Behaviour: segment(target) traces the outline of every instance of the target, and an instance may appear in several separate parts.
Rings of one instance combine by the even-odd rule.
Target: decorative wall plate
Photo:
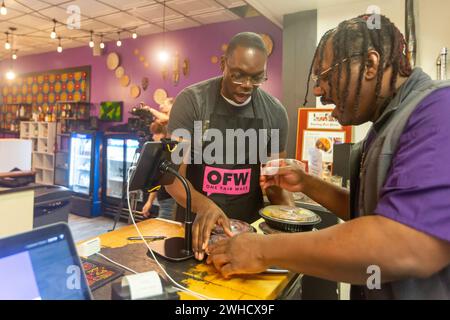
[[[141,84],[142,88],[145,92],[146,91],[149,85],[149,79],[148,77],[144,77],[143,79],[142,77]]]
[[[121,86],[126,87],[128,87],[130,83],[130,80],[129,76],[125,75],[121,77],[120,82]]]
[[[164,102],[167,98],[168,97],[167,93],[164,89],[158,88],[160,89],[156,89],[153,96],[155,102],[160,105],[164,103]]]
[[[120,79],[121,78],[125,75],[125,71],[123,67],[121,66],[120,66],[115,70],[115,74],[116,78]]]
[[[185,77],[189,74],[190,70],[190,63],[188,59],[186,59],[188,58],[184,59],[182,68],[183,74]]]
[[[118,54],[114,52],[111,52],[107,57],[107,66],[109,70],[115,70],[118,66],[119,68],[120,62],[120,58]]]
[[[140,96],[141,92],[141,90],[139,86],[133,84],[132,86],[131,84],[130,91],[130,96],[133,98],[138,98]]]

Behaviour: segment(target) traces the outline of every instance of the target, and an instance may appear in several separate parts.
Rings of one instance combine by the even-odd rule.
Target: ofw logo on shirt
[[[212,194],[239,195],[247,194],[250,190],[251,173],[251,169],[244,169],[234,170],[217,168],[206,166],[205,168],[203,186],[203,192],[207,193],[208,197]]]

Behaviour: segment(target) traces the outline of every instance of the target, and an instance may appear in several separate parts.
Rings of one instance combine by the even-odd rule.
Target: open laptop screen
[[[69,228],[66,224],[57,224],[51,226],[34,230],[30,232],[6,238],[0,240],[0,300],[83,300],[92,298],[90,292]]]

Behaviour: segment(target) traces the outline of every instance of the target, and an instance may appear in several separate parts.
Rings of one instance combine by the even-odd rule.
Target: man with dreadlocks
[[[274,265],[294,271],[334,281],[352,283],[352,299],[450,299],[450,173],[448,165],[450,161],[450,82],[434,82],[419,68],[412,70],[407,58],[408,54],[404,38],[400,32],[388,18],[380,16],[381,28],[373,29],[368,25],[369,15],[364,15],[341,23],[338,27],[326,33],[318,46],[311,69],[315,95],[325,104],[336,104],[333,114],[342,125],[358,125],[371,121],[373,125],[366,139],[356,146],[351,156],[351,193],[305,173],[300,165],[283,160],[278,163],[278,173],[272,176],[262,176],[260,181],[263,188],[276,185],[293,192],[302,192],[348,222],[317,232],[263,236],[252,234],[241,235],[217,244],[209,249],[208,262],[213,264],[226,277],[236,274],[261,272]]]

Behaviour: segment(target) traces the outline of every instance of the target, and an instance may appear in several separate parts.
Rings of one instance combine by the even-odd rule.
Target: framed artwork
[[[91,70],[91,66],[83,66],[74,68],[54,70],[18,75],[13,81],[3,80],[0,100],[2,101],[3,105],[12,104],[22,104],[24,103],[33,105],[33,110],[37,110],[40,106],[44,110],[55,105],[58,101],[90,102]]]
[[[342,127],[337,120],[332,117],[332,109],[303,108],[299,108],[297,132],[297,140],[296,159],[302,161],[308,166],[308,161],[313,155],[320,156],[323,162],[332,166],[334,145],[342,143],[351,143],[352,139],[352,127]]]
[[[122,121],[123,109],[123,102],[121,101],[110,101],[106,102],[101,102],[100,109],[99,118],[101,121],[120,122]]]

